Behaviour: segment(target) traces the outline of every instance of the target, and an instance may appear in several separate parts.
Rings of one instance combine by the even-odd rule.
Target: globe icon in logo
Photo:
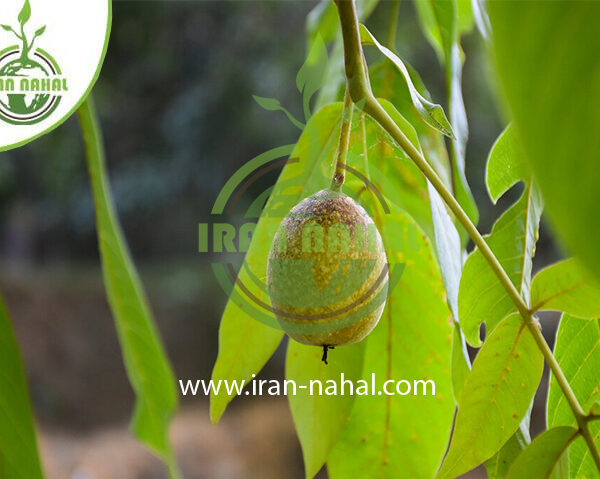
[[[18,27],[14,29],[11,25],[0,24],[3,30],[12,34],[20,41],[20,45],[13,45],[0,52],[0,119],[11,124],[22,125],[29,125],[41,122],[55,110],[60,102],[62,95],[67,89],[66,80],[60,77],[61,71],[57,63],[49,53],[40,48],[35,47],[36,40],[44,34],[46,26],[39,28],[29,36],[25,27],[31,15],[31,9],[27,0],[18,16]]]
[[[10,115],[12,112],[16,123],[21,116],[23,123],[36,118],[38,112],[41,112],[51,99],[49,94],[30,92],[16,93],[0,92],[0,106]],[[3,65],[0,71],[0,77],[11,77],[17,80],[24,78],[30,79],[50,76],[50,74],[44,66],[36,61],[30,59],[23,63],[19,58]]]

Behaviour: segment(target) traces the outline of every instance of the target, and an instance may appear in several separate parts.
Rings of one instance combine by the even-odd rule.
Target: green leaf
[[[434,260],[431,242],[414,221],[392,203],[389,214],[385,214],[372,202],[363,205],[370,210],[384,241],[388,259],[392,267],[390,278],[394,277],[394,267],[405,266],[397,285],[390,279],[390,288],[384,312],[378,325],[366,340],[365,360],[362,379],[370,386],[375,381],[375,393],[357,396],[346,428],[332,452],[328,462],[328,468],[331,479],[353,477],[359,470],[362,477],[394,478],[399,477],[432,478],[443,456],[451,426],[454,408],[449,372],[451,357],[452,323],[439,270]],[[431,380],[435,382],[435,395],[403,397],[377,394],[385,381],[401,379],[412,380]],[[392,141],[388,136],[380,139],[387,147],[364,142],[362,151],[348,156],[356,169],[362,161],[372,180],[373,165],[389,164]],[[400,122],[405,132],[414,143],[418,143],[415,133],[389,102],[382,101],[384,108]],[[394,161],[392,165],[403,173],[406,163]],[[362,117],[367,130],[370,119]],[[392,188],[395,180],[390,178]]]
[[[600,156],[600,116],[600,92],[598,80],[600,41],[595,20],[600,18],[600,2],[553,1],[545,3],[543,9],[535,2],[521,0],[508,2],[489,2],[489,10],[494,36],[495,56],[501,85],[514,120],[514,124],[547,204],[549,216],[559,236],[574,255],[580,257],[583,265],[600,280],[600,226],[597,211],[600,200],[600,166],[597,160]]]
[[[30,402],[26,378],[21,359],[18,345],[3,301],[0,297],[0,363],[2,367],[0,375],[0,469],[3,479],[42,479],[43,477],[37,445],[33,414]]]
[[[514,462],[525,449],[531,441],[529,431],[530,414],[527,414],[517,430],[495,455],[488,459],[484,464],[488,475],[488,479],[504,479],[509,469]]]
[[[267,258],[273,238],[282,219],[300,200],[319,190],[329,186],[335,161],[334,155],[338,143],[342,104],[334,104],[326,107],[313,115],[307,124],[278,180],[253,233],[253,237],[235,286],[229,286],[230,297],[221,320],[219,336],[219,351],[212,377],[214,381],[224,380],[231,381],[251,380],[252,375],[259,372],[278,346],[283,335],[270,310],[264,309],[253,298],[268,305],[269,301],[266,286],[260,279],[266,277]],[[216,423],[235,394],[221,390],[219,395],[211,394],[211,420]],[[245,178],[265,162],[261,155],[247,164],[241,171]],[[225,281],[232,281],[224,269],[219,276]],[[234,192],[226,185],[224,201]],[[276,152],[273,159],[281,157],[285,153],[285,149]]]
[[[449,376],[451,325],[448,308],[444,301],[443,284],[433,257],[431,244],[411,219],[403,214],[393,212],[375,219],[381,231],[390,263],[402,262],[406,265],[400,281],[391,291],[380,323],[366,340],[365,362],[363,378],[369,385],[376,380],[375,393],[356,397],[348,425],[332,452],[328,465],[331,479],[352,477],[359,470],[362,477],[395,478],[399,477],[432,478],[443,456],[450,430],[454,407]],[[378,395],[385,381],[401,379],[414,380],[433,380],[435,384],[435,395],[405,397]]]
[[[449,166],[443,138],[439,133],[422,122],[411,100],[404,78],[388,61],[370,69],[372,86],[374,94],[389,99],[393,106],[387,101],[380,102],[417,148],[421,149],[421,144],[425,146],[424,154],[443,179],[450,185]],[[427,194],[432,217],[425,217],[428,224],[432,219],[433,235],[429,232],[431,226],[418,221],[419,225],[427,232],[430,238],[434,242],[449,305],[455,320],[458,321],[458,294],[462,265],[462,255],[460,239],[444,204],[436,190],[427,182]],[[470,362],[463,335],[459,327],[455,325],[452,348],[452,382],[455,397],[458,401],[466,375],[470,368]],[[406,192],[386,185],[383,191],[398,191],[399,196],[405,198],[411,191],[415,192],[415,188],[409,186],[417,179],[412,179]],[[408,67],[416,87],[426,95],[428,95],[417,73]],[[406,171],[395,167],[396,161],[391,171],[386,171],[386,178],[393,175],[398,171],[402,171],[402,177],[406,177]],[[415,219],[415,213],[403,206]],[[421,191],[417,191],[420,197],[424,196]],[[398,108],[401,114],[395,111],[394,107]],[[401,205],[400,200],[395,203]]]
[[[498,138],[492,147],[488,158],[486,172],[486,184],[490,197],[495,204],[502,195],[511,187],[518,182],[527,178],[531,178],[531,172],[524,153],[520,144],[515,137],[513,126],[509,124]]]
[[[443,63],[445,58],[443,42],[439,25],[433,9],[433,2],[429,0],[419,1],[414,3],[418,15],[417,17],[423,32],[428,41],[435,51],[441,63]]]
[[[520,199],[505,212],[494,225],[491,232],[485,239],[525,301],[529,303],[532,261],[538,236],[538,228],[543,206],[541,196],[531,177],[519,177],[525,181],[525,189]],[[458,302],[462,328],[468,342],[474,346],[482,345],[479,335],[479,325],[485,321],[487,333],[491,332],[501,319],[515,310],[515,306],[480,251],[476,249],[469,256],[464,266],[460,285]],[[510,169],[517,172],[524,172],[524,158],[518,154],[518,148],[508,146],[509,140],[514,139],[512,135],[504,133],[494,147],[488,160],[488,170],[487,177],[491,195],[502,195],[516,180],[517,174],[501,174],[502,162],[506,160],[507,151],[511,153]]]
[[[1,23],[0,27],[6,31],[11,32],[13,31],[12,27],[8,25],[2,24]]]
[[[464,388],[464,384],[469,373],[471,365],[465,340],[458,323],[455,323],[452,344],[451,375],[453,392],[456,403],[459,404]]]
[[[459,35],[465,34],[470,32],[473,28],[475,24],[474,14],[472,2],[471,0],[457,0],[457,8],[458,20],[457,27]]]
[[[423,121],[421,115],[415,107],[404,77],[400,71],[395,67],[393,63],[384,59],[380,63],[370,66],[369,71],[371,84],[374,95],[379,98],[383,98],[392,103],[397,110],[408,122],[416,132],[428,160],[448,188],[452,188],[452,183],[449,160],[443,135]],[[431,97],[419,75],[409,64],[405,63],[414,86],[420,94],[431,102]]]
[[[435,233],[435,242],[437,255],[440,266],[449,305],[456,322],[459,322],[458,300],[459,288],[462,269],[462,253],[459,236],[457,231],[440,196],[430,183],[428,183],[432,214]]]
[[[440,196],[428,181],[427,183],[427,191],[434,233],[430,237],[434,243],[442,278],[446,292],[447,301],[456,324],[459,320],[458,307],[458,295],[462,266],[462,254],[459,235]],[[452,381],[454,396],[458,403],[466,375],[470,369],[470,361],[463,334],[455,323],[452,346]],[[416,148],[421,149],[420,140],[416,130],[399,114],[389,102],[382,100],[380,102],[408,137]],[[429,139],[425,132],[423,138]],[[405,196],[407,192],[398,192]],[[394,163],[394,169],[399,170]],[[406,103],[400,102],[405,107]],[[414,216],[411,211],[406,210]]]
[[[511,467],[505,479],[550,479],[562,456],[565,452],[570,444],[576,436],[578,431],[574,427],[563,426],[549,429],[538,436],[525,450],[517,459]]]
[[[46,30],[46,26],[45,25],[36,30],[34,35],[37,37],[38,37],[44,34]]]
[[[80,108],[78,112],[85,142],[87,160],[95,208],[98,237],[105,286],[109,304],[113,314],[128,376],[136,395],[136,402],[132,426],[137,437],[161,457],[169,465],[173,479],[179,476],[168,437],[168,424],[177,407],[177,395],[174,377],[155,324],[139,277],[131,258],[118,219],[107,176],[102,140],[94,106],[90,97]]]
[[[29,1],[30,0],[25,0],[25,2],[18,16],[18,21],[22,27],[24,25],[27,23],[31,16],[31,7]]]
[[[600,416],[600,401],[596,401],[589,410],[589,414],[592,415],[596,416]]]
[[[348,164],[363,165],[363,152],[367,149],[367,155],[371,160],[368,165],[360,166],[360,170],[368,174],[372,187],[378,190],[388,202],[392,203],[410,215],[427,234],[431,239],[433,232],[426,180],[423,175],[413,162],[406,154],[378,124],[369,117],[363,115],[364,121],[354,123],[351,135]],[[381,104],[409,136],[415,132],[408,123],[388,101],[382,100]],[[351,184],[354,174],[348,174],[347,179],[347,187]],[[359,181],[360,187],[365,188],[364,181]]]
[[[324,391],[335,384],[337,394],[330,395],[322,394],[310,394],[310,389],[298,389],[296,394],[288,395],[292,416],[302,448],[307,479],[312,479],[325,463],[331,451],[348,419],[355,396],[349,393],[349,384],[341,384],[341,375],[344,374],[344,380],[354,383],[361,378],[366,343],[364,341],[353,345],[337,347],[329,355],[329,364],[325,365],[321,360],[322,349],[312,346],[306,346],[290,339],[286,362],[286,380],[295,380],[295,384],[310,386],[311,381],[320,380]],[[340,394],[344,386],[344,395]]]
[[[540,380],[543,368],[543,357],[536,344],[534,339],[519,315],[513,314],[502,321],[486,341],[474,362],[472,371],[467,378],[461,398],[452,440],[447,456],[437,477],[442,478],[453,478],[472,469],[496,453],[518,428],[527,411]]]
[[[466,7],[459,7],[456,0],[424,0],[415,3],[422,28],[431,45],[435,50],[441,62],[445,65],[448,96],[448,107],[449,117],[455,136],[451,143],[451,155],[452,173],[455,196],[471,220],[476,224],[478,220],[478,211],[467,181],[465,173],[465,157],[468,134],[468,125],[461,88],[462,78],[462,52],[460,46],[460,36],[466,22],[461,23],[459,13],[464,19]],[[464,228],[459,227],[459,231],[463,244],[467,244],[468,236]]]
[[[253,95],[254,100],[263,108],[268,111],[282,111],[294,125],[301,130],[303,130],[305,125],[297,120],[293,115],[280,104],[279,100],[272,98],[258,97],[260,96]]]
[[[585,318],[593,318],[600,317],[600,284],[572,258],[554,264],[540,271],[533,279],[531,291],[531,302],[533,311],[544,310],[553,310],[562,311],[575,316]]]
[[[444,134],[450,137],[454,136],[452,127],[448,121],[442,107],[438,104],[432,103],[419,93],[413,84],[408,70],[400,58],[387,48],[379,43],[373,35],[368,30],[362,23],[359,27],[361,41],[363,45],[373,45],[394,64],[404,77],[407,86],[412,100],[415,107],[422,117],[422,119],[432,127]]]
[[[564,313],[557,332],[554,350],[554,355],[580,404],[586,411],[600,400],[600,378],[597,373],[600,369],[600,323],[598,319],[589,320],[577,318]],[[547,419],[548,427],[567,425],[578,427],[575,418],[555,378],[551,376],[549,387],[547,410]],[[579,479],[597,477],[598,473],[585,442],[580,438],[573,442],[569,449],[570,478]],[[592,435],[596,440],[596,445],[600,448],[600,421],[594,421],[589,423]]]

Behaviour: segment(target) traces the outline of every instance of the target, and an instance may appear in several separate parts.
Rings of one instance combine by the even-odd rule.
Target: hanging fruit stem
[[[331,189],[334,191],[340,191],[345,180],[346,161],[348,152],[353,112],[353,102],[349,93],[348,88],[346,88],[344,99],[344,103],[342,115],[342,122],[340,130],[340,138],[337,153],[336,165],[333,178],[332,177]]]

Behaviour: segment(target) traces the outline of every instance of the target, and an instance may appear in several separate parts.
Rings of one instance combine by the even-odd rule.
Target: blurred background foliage
[[[251,96],[275,97],[297,118],[303,121],[302,100],[294,81],[305,56],[305,18],[316,1],[114,1],[113,28],[107,57],[94,94],[104,131],[109,171],[119,216],[133,256],[139,268],[178,377],[208,378],[216,356],[218,322],[227,298],[213,278],[210,265],[214,258],[197,253],[198,223],[207,221],[216,196],[229,177],[248,160],[270,148],[295,142],[300,132],[282,113],[264,111]],[[79,128],[74,117],[50,134],[25,147],[0,154],[0,288],[5,293],[25,358],[36,413],[50,445],[62,434],[96,434],[98,429],[115,426],[119,432],[127,422],[133,401],[102,288],[93,209]],[[488,151],[503,128],[502,114],[494,96],[493,71],[479,34],[473,30],[462,42],[466,55],[463,88],[470,130],[467,152],[467,176],[481,213],[480,230],[486,232],[504,209],[520,195],[519,187],[493,207],[484,186],[484,170]],[[396,51],[420,73],[435,102],[445,105],[444,76],[434,52],[421,34],[412,2],[401,2]],[[256,427],[261,417],[276,412],[287,415],[283,435],[289,443],[289,457],[271,449],[269,453],[274,472],[282,460],[294,471],[284,477],[303,477],[300,455],[286,407],[261,410],[254,400],[235,401],[232,422]],[[260,437],[227,438],[228,422],[216,429],[209,428],[205,402],[198,400],[183,403],[201,410],[195,421],[186,421],[221,441],[249,441],[258,449],[261,440],[274,443],[268,432],[282,427],[277,422]],[[560,256],[549,230],[543,225],[535,261],[535,270]],[[392,2],[382,1],[366,24],[377,37],[385,39]],[[230,474],[199,468],[196,477],[235,477],[235,443],[225,461]],[[243,198],[245,205],[276,181],[277,171],[261,179]],[[283,351],[279,351],[264,373],[267,378],[283,375]],[[256,461],[257,456],[248,452],[237,460]],[[223,220],[238,222],[245,207],[239,207],[240,214]],[[112,478],[162,477],[126,474]],[[197,447],[208,447],[203,437]],[[44,447],[56,455],[56,447]]]

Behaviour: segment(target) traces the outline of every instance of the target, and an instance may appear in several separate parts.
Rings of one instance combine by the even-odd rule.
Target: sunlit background
[[[298,118],[303,119],[301,96],[296,87],[295,77],[306,56],[304,19],[316,1],[118,1],[114,3],[113,31],[107,58],[94,93],[105,135],[108,166],[118,213],[178,378],[209,378],[217,352],[218,322],[227,298],[211,274],[212,256],[198,254],[198,223],[207,220],[217,194],[229,177],[249,159],[271,148],[295,142],[300,132],[281,112],[267,112],[255,103],[251,95],[276,98]],[[0,286],[13,319],[25,361],[49,479],[149,479],[166,477],[161,464],[133,440],[126,427],[134,405],[101,280],[93,207],[77,121],[71,119],[51,134],[23,148],[0,154]],[[184,400],[171,432],[186,479],[255,479],[304,478],[301,455],[285,398],[243,398],[233,402],[218,427],[210,425],[207,399]],[[466,172],[481,212],[480,229],[485,232],[508,204],[518,197],[519,187],[498,206],[492,206],[483,183],[486,154],[503,127],[501,109],[494,98],[494,73],[479,35],[474,31],[462,42],[467,55],[463,86],[470,127]],[[422,37],[411,2],[402,2],[396,51],[420,72],[435,101],[444,104],[444,76],[433,50]],[[560,256],[548,230],[543,224],[535,261],[536,269]],[[368,22],[373,32],[385,35],[391,3],[382,1]],[[261,373],[268,378],[283,377],[284,345]],[[270,174],[243,198],[247,202],[276,180],[277,172]],[[544,417],[541,400],[534,410],[533,433],[539,430]],[[546,320],[544,332],[552,343],[556,318]]]

